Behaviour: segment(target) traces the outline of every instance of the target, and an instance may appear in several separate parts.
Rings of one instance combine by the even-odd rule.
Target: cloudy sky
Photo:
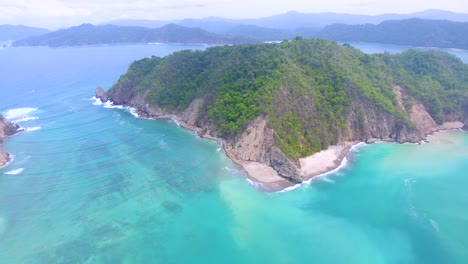
[[[0,0],[0,24],[23,24],[31,26],[54,28],[65,27],[86,22],[95,23],[103,22],[115,19],[125,18],[165,20],[188,18],[199,18],[213,16],[229,18],[257,18],[286,12],[292,10],[308,13],[323,12],[333,12],[375,15],[385,13],[408,13],[430,9],[440,9],[463,13],[468,13],[468,0],[338,0]]]

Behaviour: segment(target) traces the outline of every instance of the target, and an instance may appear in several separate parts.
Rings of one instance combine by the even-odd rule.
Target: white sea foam
[[[15,120],[15,123],[24,122],[38,119],[38,117],[25,117]]]
[[[277,191],[281,193],[285,192],[288,192],[298,188],[303,184],[299,183],[297,184],[296,184],[292,186],[286,188],[280,191]]]
[[[338,167],[332,170],[319,175],[315,176],[308,180],[303,182],[305,184],[310,184],[314,179],[318,179],[325,176],[336,173],[337,172],[342,169],[348,165],[348,161],[346,157],[345,156],[342,161]]]
[[[171,118],[170,120],[178,126],[180,127],[180,124],[176,118]]]
[[[109,100],[110,101],[107,101],[103,104],[105,108],[119,109],[123,109],[124,107],[121,105],[114,105],[114,103],[113,102]]]
[[[88,100],[93,101],[95,101],[91,104],[96,105],[103,105],[102,101],[100,100],[102,99],[97,98],[94,96]]]
[[[248,178],[246,178],[246,179],[250,185],[251,185],[256,188],[260,188],[261,186],[261,184],[251,180]]]
[[[22,173],[24,170],[24,168],[19,168],[17,169],[11,170],[4,173],[5,174],[12,175],[16,175]]]
[[[39,130],[42,128],[39,126],[35,127],[26,127],[25,130],[27,132]]]
[[[97,98],[94,96],[91,98],[87,100],[94,101],[92,104],[98,106],[102,105],[103,106],[106,108],[111,109],[124,109],[126,110],[135,117],[140,118],[142,117],[138,114],[138,113],[136,108],[127,106],[117,105],[113,105],[115,104],[111,101],[110,100],[104,103],[98,98]]]
[[[25,118],[29,118],[28,114],[37,110],[39,108],[35,108],[27,107],[26,108],[22,108],[10,109],[3,113],[4,117],[10,120],[11,121],[16,121]]]
[[[351,154],[351,152],[355,152],[359,151],[360,147],[361,149],[362,147],[367,145],[367,143],[363,142],[359,142],[361,143],[358,143],[352,146],[349,151]]]
[[[128,107],[125,109],[127,109],[129,113],[138,118],[140,118],[139,114],[137,113],[137,109],[133,107]]]

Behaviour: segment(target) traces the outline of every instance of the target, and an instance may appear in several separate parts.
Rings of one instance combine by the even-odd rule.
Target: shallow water
[[[0,262],[5,263],[229,263],[468,263],[468,224],[468,197],[464,186],[468,186],[468,134],[464,132],[445,133],[430,138],[431,144],[375,144],[362,147],[349,158],[350,165],[334,174],[314,180],[312,184],[284,193],[264,193],[254,189],[219,149],[219,144],[205,140],[167,120],[151,121],[136,118],[126,110],[97,105],[92,97],[96,86],[110,87],[134,60],[153,55],[162,56],[181,49],[203,49],[207,46],[159,45],[130,45],[72,48],[10,48],[0,50],[0,112],[17,122],[28,130],[7,139],[4,147],[15,156],[13,162],[0,170]]]

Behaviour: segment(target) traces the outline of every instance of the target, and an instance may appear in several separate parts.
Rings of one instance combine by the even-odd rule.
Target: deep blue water
[[[198,138],[195,134],[165,120],[153,121],[136,118],[126,110],[95,105],[92,98],[96,86],[110,87],[134,60],[153,55],[163,56],[181,49],[203,49],[207,46],[161,45],[129,45],[70,48],[9,48],[0,50],[0,112],[17,122],[28,130],[7,139],[3,146],[16,157],[13,162],[0,170],[0,263],[313,263],[468,263],[468,245],[468,196],[465,188],[468,184],[468,135],[464,132],[443,133],[430,138],[431,143],[420,145],[376,144],[363,147],[351,156],[351,165],[333,175],[317,179],[311,184],[286,193],[263,193],[250,186],[242,174],[221,152],[217,143]],[[401,47],[373,44],[353,44],[368,52],[384,50],[397,53]],[[456,55],[467,61],[467,51],[455,51]]]

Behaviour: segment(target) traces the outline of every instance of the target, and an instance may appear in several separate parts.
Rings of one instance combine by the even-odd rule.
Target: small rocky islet
[[[18,125],[11,122],[7,119],[4,116],[0,115],[0,144],[1,144],[2,144],[5,138],[7,137],[15,134],[21,130],[19,126]],[[11,159],[11,157],[9,153],[5,151],[1,145],[0,145],[0,168],[1,167],[8,163]]]

